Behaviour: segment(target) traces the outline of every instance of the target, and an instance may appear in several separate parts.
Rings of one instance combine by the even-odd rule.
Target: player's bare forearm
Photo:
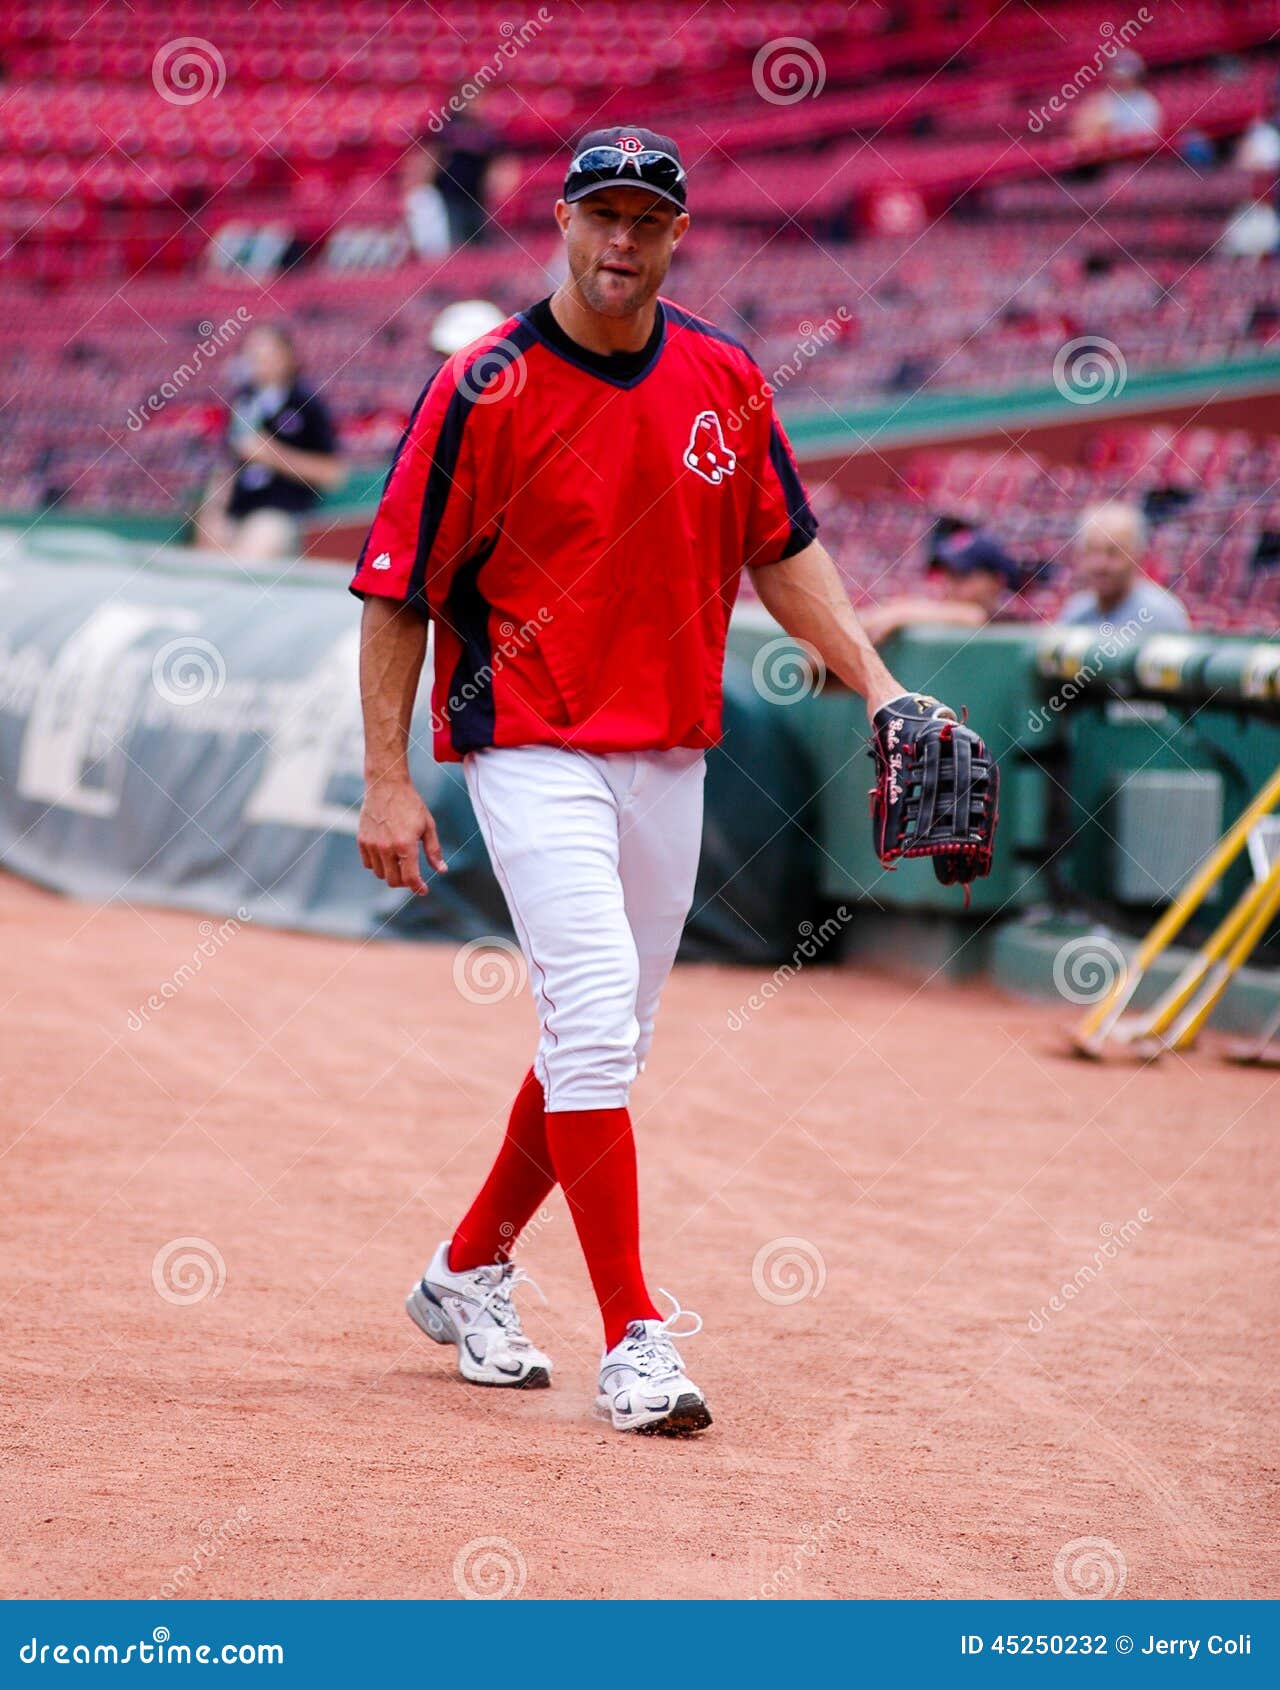
[[[826,667],[866,700],[869,716],[886,701],[902,695],[904,690],[883,663],[854,610],[833,562],[819,541],[813,541],[806,549],[780,562],[753,569],[750,574],[762,604],[788,634],[815,650]]]
[[[426,624],[415,610],[397,601],[370,597],[364,601],[361,630],[360,681],[365,740],[365,776],[370,784],[409,778],[407,750],[412,715],[426,650]]]
[[[360,682],[365,742],[365,794],[357,836],[362,863],[392,887],[406,887],[424,895],[427,888],[420,869],[419,844],[424,845],[431,866],[442,873],[446,868],[432,816],[412,785],[407,757],[413,712],[426,648],[426,624],[414,609],[398,602],[371,597],[365,600],[361,628]]]

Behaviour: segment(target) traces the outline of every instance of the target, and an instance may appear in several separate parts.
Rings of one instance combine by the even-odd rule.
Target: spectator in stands
[[[859,615],[873,643],[879,644],[905,627],[939,625],[976,627],[1011,618],[1010,595],[1024,584],[1024,572],[989,531],[943,518],[935,525],[928,544],[928,576],[942,588],[941,596],[908,595],[894,598],[881,605],[859,610]]]
[[[1143,85],[1145,67],[1140,56],[1128,49],[1117,54],[1110,66],[1105,88],[1090,96],[1078,107],[1073,132],[1076,140],[1086,144],[1158,139],[1161,130],[1162,114],[1158,101]]]
[[[444,197],[437,183],[439,159],[431,149],[416,142],[402,160],[401,173],[405,226],[415,255],[422,258],[442,257],[449,252],[451,243],[450,221]]]
[[[1238,142],[1233,161],[1236,168],[1273,177],[1280,171],[1280,85],[1273,89],[1269,100],[1257,114]]]
[[[1142,566],[1148,544],[1146,519],[1136,505],[1116,501],[1099,504],[1086,510],[1076,533],[1075,562],[1084,587],[1066,600],[1057,620],[1068,625],[1122,628],[1131,622],[1143,633],[1181,632],[1190,629],[1190,617],[1179,600],[1144,573]]]
[[[506,320],[506,314],[492,302],[482,299],[465,299],[452,302],[443,308],[434,319],[429,335],[430,346],[445,360]]]
[[[244,561],[267,562],[298,555],[301,541],[301,517],[318,503],[322,493],[338,488],[345,475],[329,410],[302,378],[290,331],[279,325],[260,325],[247,334],[244,351],[250,381],[234,399],[225,445],[237,465],[230,474],[220,468],[207,490],[196,520],[196,542],[224,551]]]
[[[504,172],[496,169],[500,145],[500,136],[484,116],[488,94],[483,89],[454,115],[449,117],[435,135],[423,135],[418,145],[427,149],[437,161],[436,184],[445,202],[452,249],[487,240],[490,220],[488,209],[490,193],[495,188],[494,176],[504,180]]]
[[[1234,258],[1259,259],[1273,255],[1280,244],[1280,218],[1273,203],[1268,186],[1259,186],[1252,199],[1239,207],[1233,212],[1217,243],[1217,250],[1225,256]]]

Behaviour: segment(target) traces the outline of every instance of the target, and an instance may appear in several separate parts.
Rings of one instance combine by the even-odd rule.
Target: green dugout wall
[[[919,629],[895,637],[886,648],[887,662],[904,683],[965,707],[1001,763],[1001,848],[990,878],[974,884],[971,908],[977,914],[1041,903],[1058,884],[1085,900],[1132,906],[1136,914],[1160,902],[1186,860],[1167,836],[1174,828],[1188,853],[1208,817],[1216,839],[1280,761],[1280,643],[1222,636],[1154,636],[1116,653],[1088,630],[994,628],[981,630]],[[911,862],[886,872],[874,856],[866,823],[870,774],[862,702],[835,684],[811,691],[804,680],[793,702],[783,701],[823,776],[817,802],[822,894],[831,898],[866,897],[893,909],[955,911],[958,894],[938,883],[927,863]],[[776,632],[738,627],[735,649],[757,668],[770,691],[769,664],[786,672]],[[1145,881],[1139,869],[1162,834],[1165,851]],[[1123,796],[1136,779],[1147,803],[1136,807]]]
[[[1149,928],[1159,911],[1280,762],[1280,642],[1191,635],[1152,636],[1121,651],[1088,629],[917,630],[897,636],[885,650],[890,666],[905,684],[966,708],[1002,766],[1001,820],[993,873],[974,885],[968,912],[957,889],[940,886],[926,861],[884,870],[872,850],[867,796],[871,780],[863,703],[834,683],[816,687],[797,649],[769,628],[740,621],[733,638],[735,651],[790,719],[818,774],[813,820],[820,898],[857,905],[847,951],[877,962],[897,962],[912,973],[958,977],[985,969],[1022,990],[1052,990],[1052,960],[1071,935],[1101,928],[1123,946]],[[1260,1025],[1275,997],[1280,932],[1272,931],[1255,954],[1254,966],[1234,989],[1222,1020],[1246,1030]],[[1196,939],[1226,911],[1251,870],[1242,858],[1186,933]],[[1152,977],[1151,994],[1168,979],[1178,959],[1173,955]]]

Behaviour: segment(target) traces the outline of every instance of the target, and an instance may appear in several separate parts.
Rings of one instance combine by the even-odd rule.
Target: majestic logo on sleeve
[[[726,443],[720,418],[714,410],[704,410],[695,417],[688,446],[685,451],[683,460],[686,466],[713,485],[720,485],[725,478],[734,473],[736,466],[736,454]]]

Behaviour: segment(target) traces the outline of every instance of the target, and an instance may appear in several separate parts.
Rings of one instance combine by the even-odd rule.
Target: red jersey
[[[606,361],[538,330],[548,313],[522,312],[449,359],[423,391],[400,444],[351,585],[353,592],[407,602],[435,624],[433,724],[436,759],[456,762],[470,749],[551,743],[596,752],[712,746],[721,734],[723,649],[742,567],[772,564],[808,546],[817,528],[761,371],[738,342],[669,301],[660,301],[649,354],[640,368],[616,377]]]

